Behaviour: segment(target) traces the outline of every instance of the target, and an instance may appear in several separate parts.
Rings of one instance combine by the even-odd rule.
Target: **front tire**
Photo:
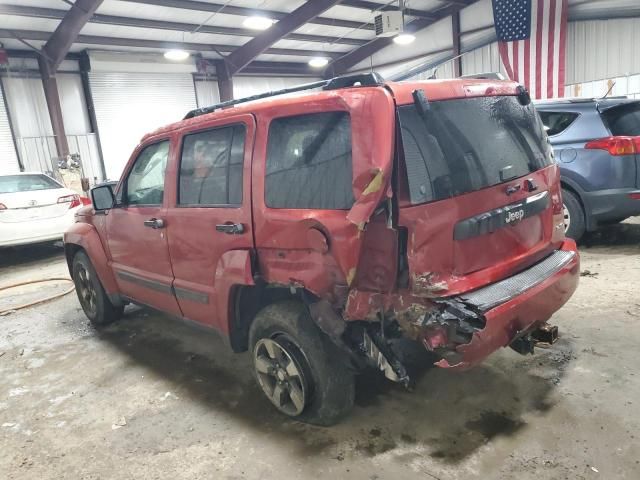
[[[572,192],[563,188],[562,193],[564,212],[565,235],[577,241],[582,237],[585,231],[585,212],[579,200],[573,192]]]
[[[259,312],[251,325],[249,337],[254,367],[254,374],[259,386],[273,405],[284,414],[299,421],[324,426],[334,425],[352,409],[355,395],[354,374],[350,368],[347,356],[322,333],[309,316],[308,310],[301,302],[285,301],[269,305]]]
[[[77,295],[84,312],[94,327],[100,327],[111,323],[121,318],[124,310],[123,306],[116,307],[111,302],[102,286],[95,270],[88,256],[82,250],[74,256],[72,267],[73,277]]]

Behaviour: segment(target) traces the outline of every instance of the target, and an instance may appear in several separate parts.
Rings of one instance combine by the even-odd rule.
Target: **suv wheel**
[[[584,211],[580,202],[573,192],[563,189],[562,191],[564,220],[565,230],[565,235],[577,241],[581,238],[585,231],[585,216]]]
[[[93,326],[97,327],[106,325],[120,318],[124,312],[124,307],[116,307],[112,304],[103,288],[93,267],[87,255],[81,251],[76,254],[73,260],[72,272],[77,295],[83,310]]]
[[[286,301],[267,306],[258,313],[250,328],[250,344],[253,357],[254,373],[259,386],[274,406],[286,415],[300,421],[326,426],[335,424],[352,408],[355,394],[354,375],[349,366],[349,360],[344,352],[340,351],[318,328],[311,319],[305,305],[294,301]]]

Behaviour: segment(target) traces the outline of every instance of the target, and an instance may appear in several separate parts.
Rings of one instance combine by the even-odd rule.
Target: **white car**
[[[62,239],[64,232],[74,221],[74,215],[83,205],[83,198],[75,192],[65,187],[51,177],[39,172],[26,172],[10,175],[0,175],[0,247],[14,246]]]

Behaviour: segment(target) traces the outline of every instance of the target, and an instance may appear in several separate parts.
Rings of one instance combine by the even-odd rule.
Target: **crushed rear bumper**
[[[444,355],[437,365],[444,368],[465,369],[480,363],[493,352],[512,343],[516,339],[539,328],[559,309],[567,302],[577,287],[579,278],[579,257],[575,242],[567,239],[560,249],[531,267],[509,278],[474,291],[443,301],[454,317],[463,307],[463,316],[472,311],[483,324],[479,329],[476,322],[470,341],[457,345],[450,355]],[[434,328],[424,333],[423,342],[427,348],[436,346],[429,336],[434,332]],[[446,353],[445,349],[433,348],[441,353]]]

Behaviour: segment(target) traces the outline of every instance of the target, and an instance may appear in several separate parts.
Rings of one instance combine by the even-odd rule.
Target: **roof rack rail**
[[[262,93],[243,98],[226,101],[211,106],[195,109],[188,112],[184,118],[184,120],[213,112],[219,109],[251,101],[280,95],[319,88],[326,90],[332,90],[356,86],[371,86],[382,85],[384,81],[383,77],[375,71],[370,73],[347,75],[300,85],[279,90]]]

